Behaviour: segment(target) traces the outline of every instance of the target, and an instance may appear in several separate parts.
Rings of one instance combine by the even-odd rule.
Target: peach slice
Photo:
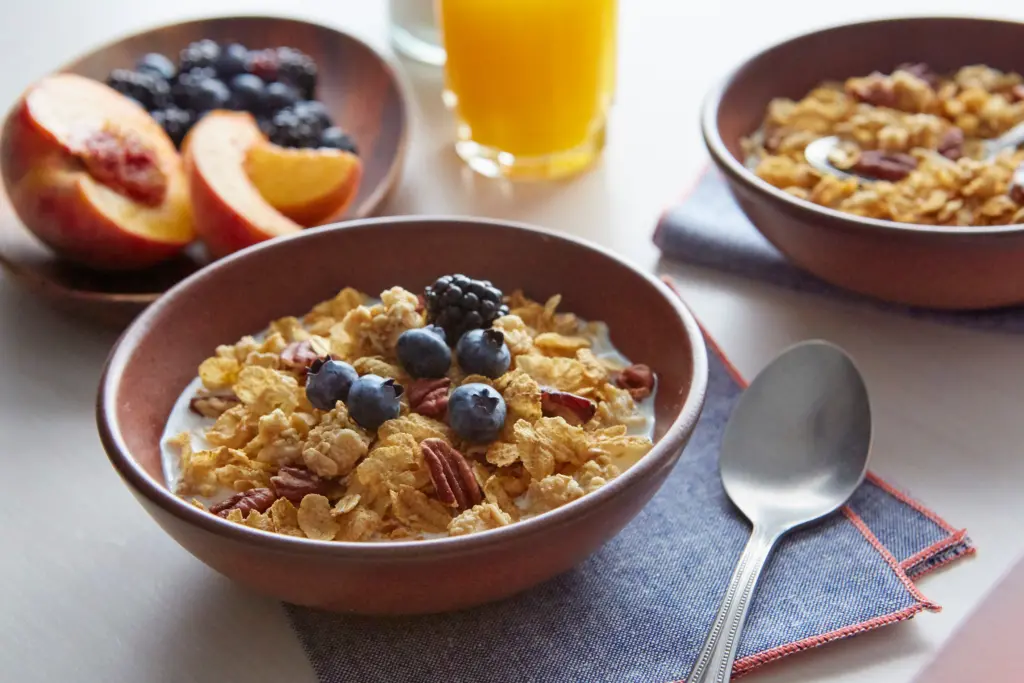
[[[361,177],[362,167],[359,158],[351,153],[332,149],[290,149],[268,143],[255,145],[249,152],[246,161],[246,171],[257,190],[269,204],[290,219],[307,227],[321,224],[343,213],[353,198]]]
[[[361,173],[359,158],[336,150],[290,150],[273,145],[265,137],[250,114],[239,112],[215,111],[208,114],[195,125],[184,142],[184,156],[197,232],[215,257],[219,257],[267,239],[296,232],[305,226],[339,213],[355,194]]]
[[[150,266],[179,253],[194,237],[187,186],[180,157],[165,132],[140,106],[100,82],[70,74],[59,74],[45,78],[27,90],[9,115],[0,144],[0,160],[6,190],[19,217],[36,236],[69,260],[101,269],[129,269]]]

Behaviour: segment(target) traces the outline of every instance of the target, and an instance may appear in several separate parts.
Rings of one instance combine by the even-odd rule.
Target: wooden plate
[[[59,70],[103,80],[113,68],[130,67],[146,52],[174,55],[191,42],[207,37],[222,43],[239,42],[250,48],[294,46],[309,54],[319,66],[318,98],[325,103],[340,126],[354,136],[364,164],[364,175],[357,195],[344,219],[370,217],[399,180],[406,145],[407,115],[405,88],[392,65],[371,47],[347,34],[321,25],[290,19],[267,17],[222,17],[169,25],[138,33],[97,49]],[[97,272],[77,267],[56,257],[23,226],[0,186],[0,263],[6,270],[8,278],[64,310],[114,325],[124,325],[177,281],[205,265],[207,259],[199,246],[173,261],[151,269],[130,273]]]

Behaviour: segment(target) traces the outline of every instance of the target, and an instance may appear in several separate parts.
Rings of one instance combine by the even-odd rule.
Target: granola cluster
[[[823,83],[798,102],[780,97],[769,104],[762,129],[743,141],[749,164],[760,178],[796,197],[859,216],[928,225],[981,226],[1024,223],[1024,150],[1005,150],[992,159],[984,159],[983,141],[999,136],[1024,120],[1024,79],[1020,74],[1003,72],[983,65],[966,66],[950,76],[940,76],[923,64],[907,64],[887,75],[878,73],[848,79],[845,83]],[[818,138],[835,135],[842,141],[829,159],[835,167],[876,179],[843,179],[814,169],[804,158],[804,147]]]
[[[637,404],[651,394],[656,378],[647,366],[622,367],[593,353],[601,324],[583,323],[571,314],[558,312],[558,295],[541,305],[517,292],[503,299],[510,311],[493,321],[493,328],[501,331],[513,358],[508,371],[493,379],[464,373],[454,361],[445,378],[414,379],[402,368],[395,346],[402,332],[426,325],[424,309],[416,295],[397,286],[382,293],[377,303],[349,287],[300,318],[274,320],[261,338],[248,337],[221,347],[198,367],[203,388],[191,398],[190,409],[205,418],[202,432],[178,434],[172,442],[180,451],[180,476],[175,491],[209,512],[263,531],[322,540],[353,541],[405,540],[474,533],[499,527],[557,508],[599,488],[650,451],[651,439],[630,433],[631,426],[649,427]],[[342,400],[329,410],[315,408],[305,394],[306,378],[326,357],[349,362],[360,375],[374,374],[402,384],[400,415],[371,430],[358,425]],[[459,438],[446,420],[448,393],[467,383],[484,383],[502,396],[508,413],[496,440],[471,444]]]

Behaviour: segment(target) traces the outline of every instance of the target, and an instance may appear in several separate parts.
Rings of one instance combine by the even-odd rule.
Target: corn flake
[[[481,503],[461,513],[450,522],[447,529],[450,536],[457,536],[489,530],[509,525],[514,521],[512,517],[497,506],[491,503]]]
[[[340,529],[340,525],[333,518],[331,504],[325,496],[317,494],[308,494],[303,497],[297,512],[297,519],[298,525],[307,538],[326,541],[333,540]]]

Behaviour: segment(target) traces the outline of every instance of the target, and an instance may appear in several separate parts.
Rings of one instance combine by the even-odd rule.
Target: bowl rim
[[[708,384],[708,358],[702,330],[683,301],[661,281],[605,248],[577,237],[519,222],[460,216],[435,215],[372,218],[327,225],[257,244],[225,257],[181,281],[142,313],[123,333],[108,357],[101,376],[96,403],[96,419],[100,438],[110,462],[133,492],[184,523],[229,540],[255,544],[269,551],[325,555],[333,558],[361,561],[400,560],[416,561],[429,553],[431,557],[465,554],[556,528],[588,515],[643,477],[663,467],[673,454],[684,447],[702,411]],[[287,241],[315,240],[323,232],[368,231],[405,223],[453,223],[510,229],[568,242],[620,264],[636,274],[665,298],[681,321],[690,343],[691,383],[682,408],[654,447],[634,465],[601,488],[555,510],[499,528],[462,536],[419,540],[378,542],[322,541],[272,533],[230,522],[191,505],[145,471],[130,454],[117,422],[117,389],[123,369],[135,351],[135,347],[164,308],[203,277],[258,252],[274,249]]]
[[[906,16],[835,24],[802,33],[771,45],[748,57],[735,67],[708,92],[701,107],[701,129],[705,144],[718,168],[734,181],[739,182],[768,201],[784,203],[784,210],[809,212],[840,223],[847,229],[867,231],[896,231],[907,233],[939,235],[962,238],[1020,234],[1024,229],[1024,224],[993,226],[937,226],[893,221],[857,216],[800,199],[770,184],[759,177],[733,156],[726,146],[718,128],[717,120],[722,98],[741,72],[771,53],[813,36],[855,28],[866,28],[886,24],[936,22],[1016,25],[1024,33],[1024,22],[1002,19],[948,15],[930,15],[926,16]]]
[[[393,56],[380,50],[356,35],[338,27],[299,17],[269,14],[213,14],[194,16],[178,21],[160,24],[150,24],[136,30],[126,31],[81,52],[40,77],[44,78],[73,69],[83,60],[133,38],[153,32],[177,29],[190,24],[240,20],[302,24],[338,34],[360,46],[375,56],[397,91],[401,120],[396,153],[385,175],[371,194],[354,209],[352,218],[344,220],[357,220],[370,217],[396,188],[403,172],[409,147],[410,105],[413,91],[407,77]],[[68,288],[55,279],[39,275],[36,269],[8,258],[0,250],[0,265],[15,277],[34,282],[33,288],[52,296],[81,301],[123,304],[150,304],[167,292],[106,292]],[[23,224],[11,206],[11,214],[28,236],[39,243],[41,248],[51,252],[50,248],[40,242]],[[7,109],[0,124],[0,129],[17,103],[17,97]],[[2,190],[0,186],[0,201],[5,201]],[[207,265],[200,266],[199,270],[206,269]]]

